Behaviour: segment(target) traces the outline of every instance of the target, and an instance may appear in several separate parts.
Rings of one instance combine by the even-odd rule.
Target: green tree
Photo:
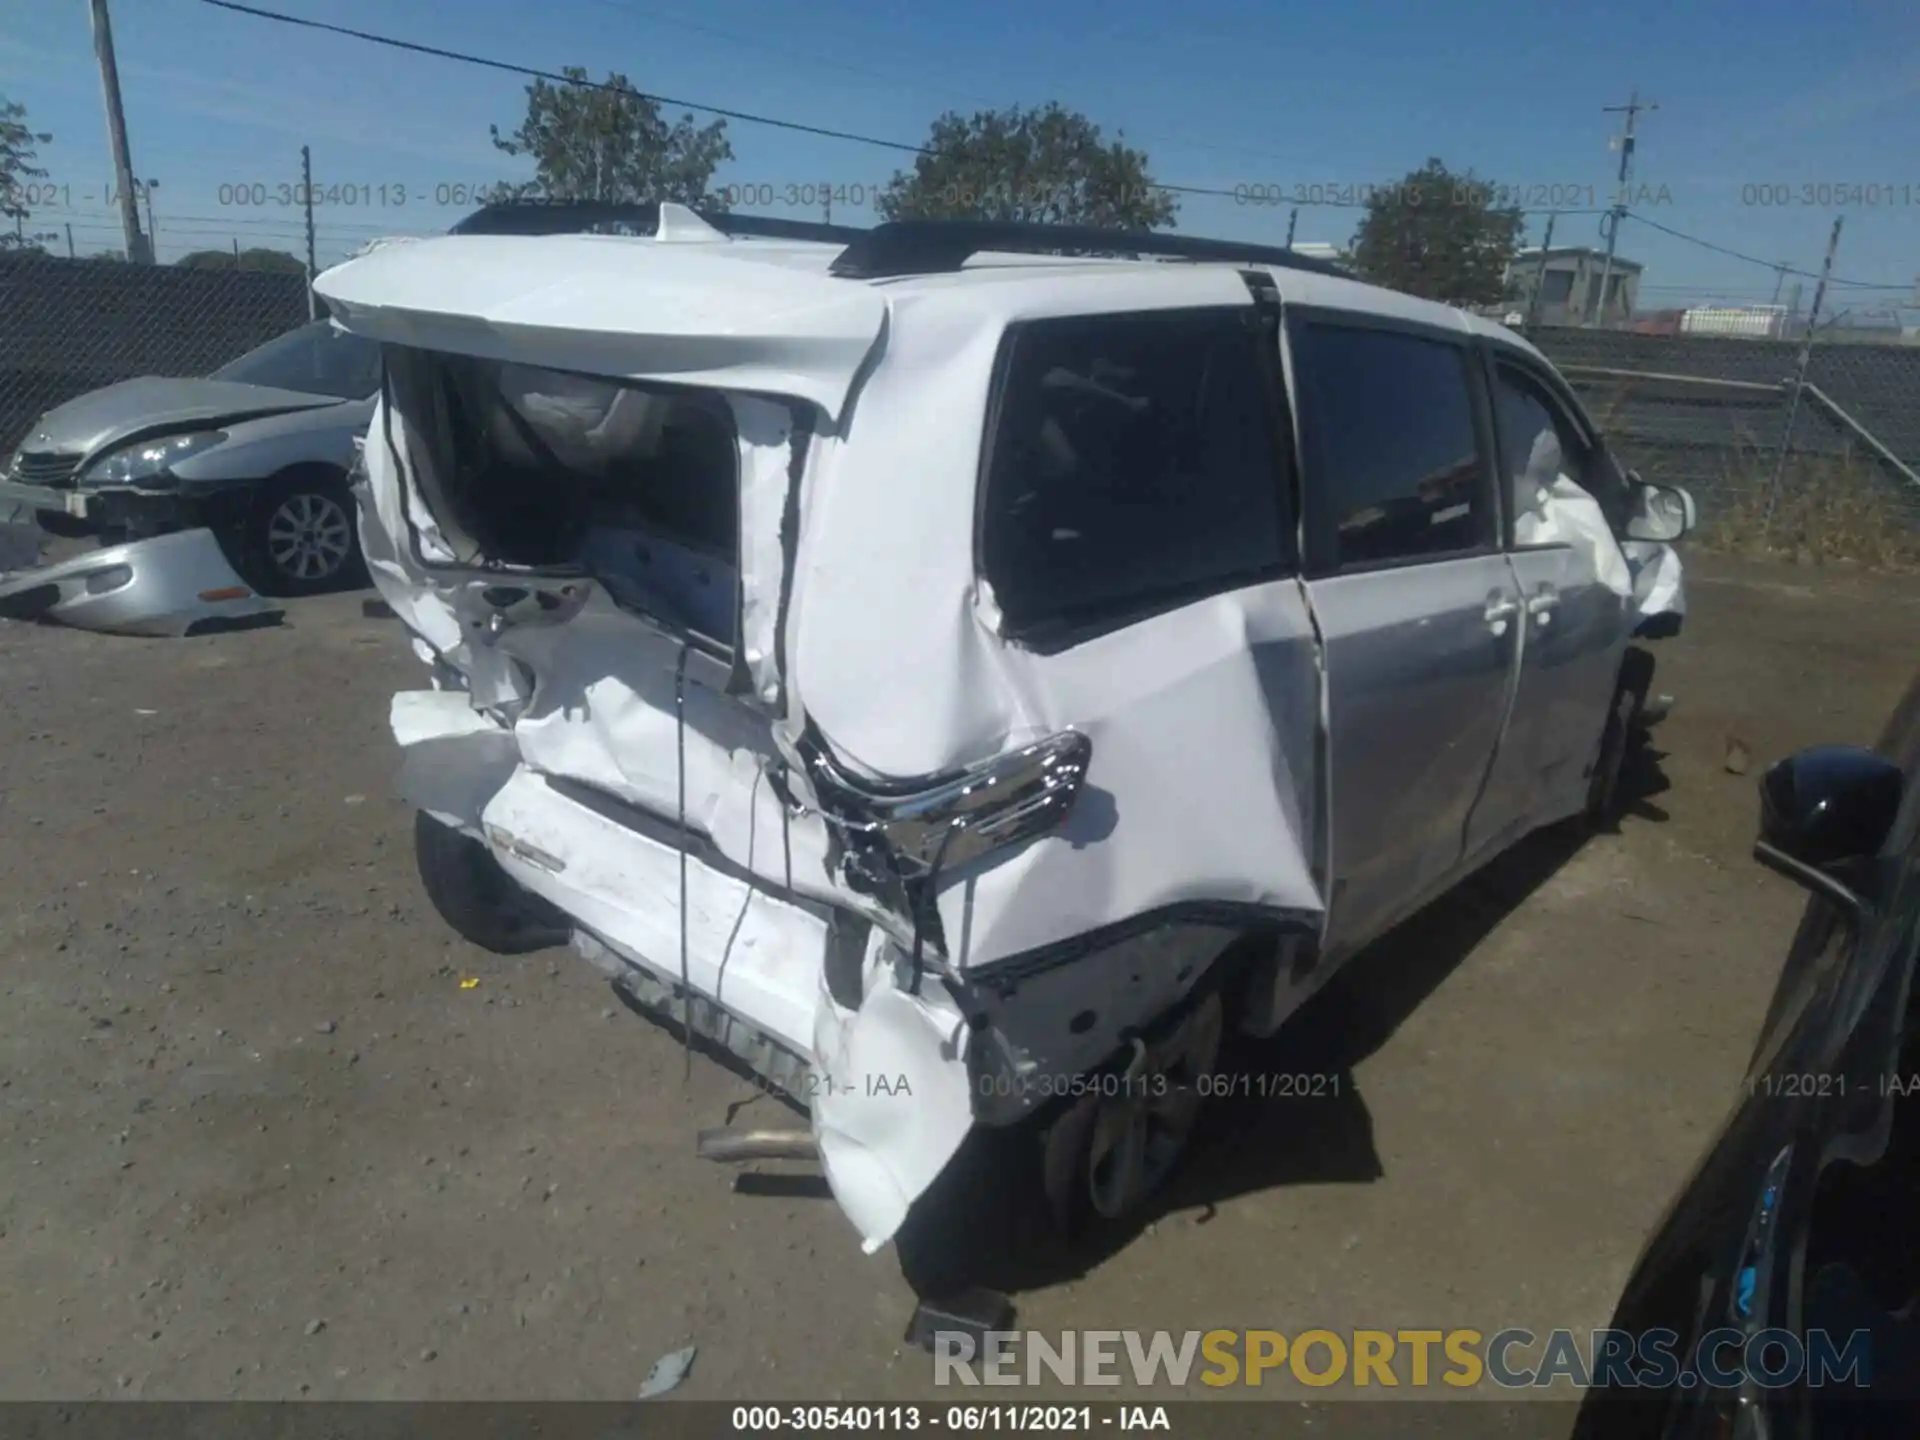
[[[235,254],[230,250],[209,249],[190,252],[174,262],[177,266],[191,268],[274,272],[305,275],[305,266],[301,260],[288,252],[266,247],[252,247]]]
[[[1128,147],[1121,138],[1105,141],[1099,127],[1082,115],[1050,102],[1047,106],[975,112],[970,118],[951,111],[938,118],[911,172],[897,172],[877,203],[884,218],[970,218],[1080,225],[1143,230],[1175,226],[1178,207],[1173,195],[1152,183],[1146,152]]]
[[[715,169],[734,156],[721,119],[699,128],[687,114],[668,127],[656,101],[636,91],[624,75],[612,72],[601,85],[589,81],[584,67],[566,67],[563,72],[571,83],[562,86],[538,79],[526,87],[527,112],[518,129],[507,137],[490,125],[494,146],[510,156],[531,158],[537,167],[534,181],[501,186],[495,198],[573,199],[624,202],[669,201],[712,208],[722,207],[720,197],[709,189]]]
[[[24,227],[31,214],[32,182],[45,180],[48,172],[37,164],[38,146],[51,143],[51,133],[33,131],[27,124],[25,105],[0,97],[0,223],[0,250],[39,250],[56,236],[49,232],[29,232]]]
[[[1395,185],[1385,187],[1371,198],[1352,245],[1353,262],[1361,275],[1374,283],[1414,295],[1458,305],[1494,304],[1506,297],[1505,275],[1524,231],[1524,217],[1517,207],[1496,205],[1501,189],[1476,178],[1471,171],[1455,175],[1436,157]]]

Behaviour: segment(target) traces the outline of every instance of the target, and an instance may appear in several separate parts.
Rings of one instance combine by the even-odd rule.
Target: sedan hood
[[[21,450],[89,457],[111,445],[151,433],[201,424],[225,423],[298,410],[349,404],[335,397],[204,378],[141,377],[89,392],[50,410],[21,444]]]

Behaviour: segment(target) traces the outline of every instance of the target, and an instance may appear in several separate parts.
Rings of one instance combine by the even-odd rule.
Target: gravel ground
[[[508,961],[466,947],[431,914],[412,871],[409,813],[390,798],[386,695],[418,678],[397,626],[362,616],[359,595],[302,603],[280,629],[181,641],[143,641],[0,623],[0,993],[0,1398],[631,1398],[658,1355],[698,1345],[686,1398],[886,1398],[933,1394],[931,1361],[900,1343],[915,1301],[892,1251],[865,1259],[839,1212],[799,1184],[750,1195],[692,1153],[693,1131],[741,1113],[787,1124],[776,1103],[736,1076],[624,1010],[589,968],[563,951]],[[1815,740],[1871,740],[1908,677],[1920,591],[1909,580],[1697,558],[1689,634],[1656,647],[1677,706],[1638,772],[1638,813],[1576,853],[1537,839],[1367,953],[1253,1063],[1258,1070],[1339,1072],[1338,1097],[1224,1106],[1164,1213],[1122,1241],[1069,1252],[1014,1226],[985,1266],[1036,1329],[1602,1325],[1647,1230],[1730,1103],[1800,898],[1749,862],[1755,774],[1778,755]],[[1749,775],[1727,773],[1730,739],[1752,756]]]

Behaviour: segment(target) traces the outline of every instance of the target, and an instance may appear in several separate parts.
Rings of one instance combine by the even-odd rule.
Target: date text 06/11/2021
[[[1754,1077],[1744,1082],[1747,1095],[1752,1098],[1781,1099],[1800,1099],[1876,1095],[1881,1098],[1920,1097],[1920,1073],[1905,1075],[1890,1072],[1866,1078],[1835,1072],[1806,1072],[1802,1073],[1777,1073]]]
[[[944,1406],[909,1402],[892,1404],[772,1405],[741,1405],[732,1408],[731,1429],[736,1433],[814,1433],[837,1431],[895,1434],[913,1431],[945,1431],[958,1434],[1043,1432],[1091,1433],[1098,1430],[1141,1431],[1170,1431],[1172,1427],[1165,1405],[1111,1405],[977,1404]]]
[[[1105,1070],[1072,1075],[987,1073],[974,1077],[974,1088],[981,1097],[1007,1099],[1017,1095],[1034,1100],[1075,1099],[1092,1096],[1108,1099],[1159,1098],[1176,1089],[1190,1089],[1203,1098],[1278,1099],[1334,1099],[1342,1093],[1342,1076],[1334,1072],[1202,1074],[1185,1081],[1175,1081],[1159,1071],[1135,1077],[1121,1071]],[[797,1079],[784,1084],[763,1078],[760,1083],[805,1104],[822,1096],[911,1097],[914,1091],[907,1075],[874,1072],[845,1080],[810,1070]]]

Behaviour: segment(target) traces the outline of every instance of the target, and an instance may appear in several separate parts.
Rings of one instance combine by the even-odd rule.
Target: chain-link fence
[[[51,407],[101,386],[142,375],[202,376],[256,345],[308,319],[305,278],[297,274],[137,265],[107,260],[0,254],[0,459],[27,438],[35,421]]]
[[[1648,478],[1684,485],[1697,497],[1705,530],[1734,543],[1758,542],[1877,561],[1905,561],[1920,557],[1920,346],[1814,343],[1803,383],[1798,380],[1802,346],[1791,341],[1726,336],[1638,334],[1614,330],[1541,327],[1529,336],[1577,388],[1624,458]]]
[[[1801,544],[1810,529],[1845,528],[1857,539],[1888,528],[1897,531],[1892,546],[1920,548],[1920,346],[1815,343],[1803,386],[1796,382],[1801,347],[1793,341],[1705,335],[1655,335],[1603,329],[1539,327],[1530,336],[1578,387],[1625,457],[1648,477],[1685,485],[1697,496],[1706,523],[1783,533],[1788,543]],[[308,318],[306,283],[299,275],[0,254],[0,457],[25,441],[38,417],[57,404],[104,385],[141,375],[199,376]]]

